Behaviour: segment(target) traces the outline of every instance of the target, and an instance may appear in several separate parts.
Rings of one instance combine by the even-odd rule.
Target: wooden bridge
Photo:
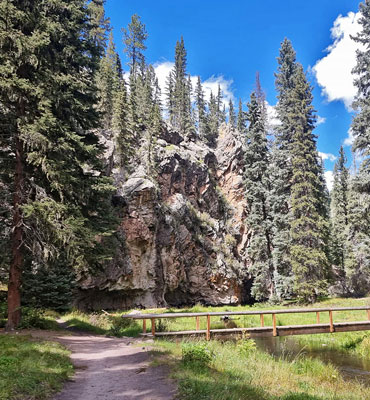
[[[285,336],[291,335],[314,334],[370,330],[370,306],[368,307],[321,308],[312,308],[271,310],[223,312],[197,313],[188,313],[184,312],[155,314],[130,314],[122,315],[122,318],[129,318],[143,321],[143,331],[142,336],[151,337],[163,337],[200,336],[205,335],[206,340],[210,340],[213,336],[223,335],[244,334],[251,338]],[[211,329],[211,317],[253,316],[260,316],[260,327],[250,327],[222,329]],[[160,319],[172,319],[174,318],[195,318],[195,330],[163,332],[156,332],[155,320]],[[282,314],[302,314],[305,313],[316,313],[316,323],[304,325],[277,325],[276,316]],[[334,313],[341,311],[361,311],[366,311],[367,315],[367,320],[352,322],[334,322]],[[329,317],[329,323],[320,323],[320,316],[324,313],[328,313]],[[265,315],[272,315],[272,326],[265,326]],[[200,329],[200,318],[206,318],[206,329]],[[147,320],[151,320],[151,332],[147,334]]]

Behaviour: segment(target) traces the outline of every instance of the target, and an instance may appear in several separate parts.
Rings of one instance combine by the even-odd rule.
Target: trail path
[[[169,400],[175,399],[176,391],[176,386],[168,377],[169,372],[167,366],[150,366],[151,357],[149,352],[150,348],[144,343],[141,347],[132,345],[140,342],[131,338],[113,338],[73,332],[70,336],[56,333],[44,339],[55,340],[66,346],[72,352],[71,359],[76,368],[76,372],[71,381],[67,382],[63,390],[55,396],[53,400]]]

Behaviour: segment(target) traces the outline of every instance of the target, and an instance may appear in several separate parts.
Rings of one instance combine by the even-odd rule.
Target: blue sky
[[[183,35],[188,55],[188,71],[192,76],[200,75],[203,81],[207,81],[209,90],[221,83],[227,97],[247,101],[254,85],[256,71],[260,71],[261,81],[270,105],[276,104],[274,81],[280,44],[286,36],[291,40],[297,53],[297,58],[303,65],[314,88],[314,104],[321,121],[315,132],[318,136],[318,150],[326,154],[325,165],[328,172],[333,169],[333,158],[328,154],[337,155],[341,144],[346,144],[346,152],[350,159],[350,139],[348,135],[351,119],[350,105],[353,97],[353,86],[350,71],[354,62],[356,44],[348,37],[359,29],[357,22],[358,0],[313,0],[309,1],[285,0],[228,0],[185,0],[181,2],[173,0],[106,0],[106,15],[110,17],[117,48],[124,62],[121,28],[127,26],[133,13],[137,13],[145,24],[149,35],[146,54],[147,62],[157,65],[157,71],[162,81],[173,61],[176,41]],[[326,175],[330,180],[330,171]]]

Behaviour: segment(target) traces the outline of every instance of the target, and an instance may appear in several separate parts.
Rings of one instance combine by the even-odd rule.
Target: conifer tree
[[[174,75],[174,71],[170,71],[169,74],[166,79],[165,96],[166,94],[166,106],[168,114],[168,118],[171,125],[174,126],[175,120],[175,107],[174,88],[175,82]]]
[[[105,3],[105,0],[91,0],[88,4],[88,12],[89,10],[91,28],[90,29],[89,34],[95,44],[96,48],[101,56],[104,52],[109,32],[111,32],[110,19],[105,16],[105,11],[104,7]]]
[[[360,4],[360,17],[359,22],[361,26],[361,30],[353,39],[363,46],[363,50],[357,50],[357,62],[353,72],[355,76],[354,83],[357,89],[357,94],[353,106],[357,113],[353,119],[352,128],[354,139],[353,150],[363,158],[355,185],[359,191],[370,194],[370,132],[369,128],[370,124],[370,37],[370,2],[367,0]]]
[[[243,106],[242,101],[239,97],[238,111],[237,122],[237,129],[240,133],[244,133],[244,132],[246,128],[246,122],[245,113],[243,110]]]
[[[275,139],[272,147],[271,162],[271,171],[272,181],[271,200],[273,216],[273,257],[275,276],[276,293],[278,298],[288,298],[292,296],[293,282],[293,274],[290,253],[291,244],[290,231],[291,218],[290,207],[290,195],[292,175],[291,148],[295,123],[292,119],[292,113],[290,107],[290,103],[294,86],[294,78],[297,68],[296,55],[291,43],[287,38],[282,43],[278,60],[279,65],[275,83],[278,94],[278,102],[276,108],[278,117],[281,122],[276,128],[274,132]]]
[[[170,112],[169,110],[171,125],[183,135],[187,137],[193,137],[195,129],[192,117],[191,95],[192,89],[190,79],[187,75],[186,70],[187,61],[186,60],[187,55],[184,43],[183,36],[181,40],[176,42],[175,55],[175,66],[168,79],[167,88],[168,97],[167,98],[167,102],[171,107]]]
[[[246,197],[248,205],[248,215],[247,219],[248,225],[252,230],[252,235],[248,252],[249,257],[252,263],[249,271],[253,278],[252,294],[256,300],[266,300],[275,297],[274,276],[272,259],[271,212],[270,200],[269,159],[266,134],[265,119],[263,105],[259,103],[255,93],[252,93],[250,102],[248,105],[247,119],[249,123],[246,133],[246,140],[245,163],[244,181],[246,190]]]
[[[98,70],[96,76],[96,83],[98,91],[99,101],[97,107],[102,116],[102,125],[104,129],[111,129],[113,110],[113,99],[118,86],[120,78],[118,70],[117,71],[118,56],[115,50],[113,39],[113,34],[111,33],[109,37],[109,43],[105,55],[101,58]]]
[[[127,28],[122,28],[123,38],[123,42],[125,46],[124,50],[129,60],[130,71],[132,75],[136,78],[139,72],[139,67],[145,64],[145,59],[144,52],[146,48],[145,42],[148,36],[145,25],[141,22],[141,18],[137,14],[133,14],[131,18],[131,22],[129,23]]]
[[[94,266],[107,256],[105,243],[98,244],[97,238],[112,232],[112,222],[110,218],[109,200],[112,187],[109,179],[104,177],[101,172],[102,167],[98,157],[102,150],[92,129],[98,127],[98,115],[94,107],[96,103],[94,79],[98,49],[90,34],[90,23],[86,6],[83,0],[57,1],[49,2],[30,2],[24,1],[0,2],[0,30],[2,38],[0,42],[0,106],[3,111],[0,116],[2,125],[6,122],[14,156],[12,176],[13,201],[12,208],[11,258],[8,291],[8,329],[16,328],[20,320],[20,289],[24,264],[28,258],[45,265],[52,259],[66,257],[70,265],[83,270]]]
[[[307,81],[301,65],[297,64],[293,82],[294,87],[291,93],[289,110],[291,121],[294,125],[291,147],[292,171],[292,181],[290,197],[291,212],[292,218],[290,229],[291,241],[291,260],[295,283],[294,288],[295,293],[302,301],[314,302],[319,294],[325,293],[328,274],[328,261],[326,251],[325,234],[325,226],[327,222],[320,213],[320,198],[324,193],[317,193],[321,185],[319,179],[320,168],[316,146],[315,137],[312,132],[314,128],[315,118],[312,103],[313,97],[311,93],[312,89]]]
[[[353,70],[354,78],[354,83],[357,89],[357,93],[353,106],[356,112],[351,126],[354,138],[353,149],[354,154],[361,157],[362,161],[357,174],[351,181],[349,195],[349,231],[347,241],[346,271],[351,291],[355,294],[360,295],[368,291],[370,266],[370,143],[370,48],[370,1],[366,0],[360,4],[360,20],[361,30],[353,39],[362,45],[361,50],[357,50],[357,63]]]
[[[234,106],[232,101],[230,98],[229,103],[229,120],[228,118],[229,123],[234,130],[236,127],[236,117],[234,109]]]
[[[200,78],[198,75],[197,84],[195,90],[195,101],[197,113],[197,119],[198,133],[200,137],[204,137],[207,133],[207,119],[206,102],[204,97],[204,93],[201,82]]]
[[[345,248],[348,231],[349,217],[349,171],[346,165],[347,159],[344,152],[343,146],[341,146],[338,159],[334,167],[334,180],[333,187],[330,198],[331,198],[330,206],[331,216],[331,260],[335,266],[339,269],[340,274],[344,277],[345,271],[345,263],[346,253]]]
[[[208,133],[206,137],[206,141],[210,147],[215,147],[218,134],[219,124],[219,117],[220,119],[218,105],[217,101],[217,97],[214,96],[212,92],[211,91],[208,107]]]

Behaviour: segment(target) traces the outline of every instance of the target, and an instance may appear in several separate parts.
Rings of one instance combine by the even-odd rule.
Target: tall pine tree
[[[98,127],[98,115],[93,107],[96,103],[94,79],[99,52],[90,30],[94,25],[90,23],[88,11],[83,0],[56,1],[50,2],[16,1],[0,3],[0,29],[1,33],[0,50],[0,123],[7,126],[6,134],[10,137],[13,150],[13,170],[9,172],[13,179],[11,254],[8,291],[8,329],[16,328],[20,320],[20,289],[24,264],[29,259],[39,263],[48,263],[51,259],[66,258],[69,264],[84,270],[106,258],[105,247],[97,238],[110,233],[112,226],[109,209],[109,199],[112,188],[110,181],[101,174],[101,164],[98,157],[102,150],[92,129]]]
[[[248,255],[251,260],[251,266],[249,270],[253,278],[252,294],[256,300],[267,300],[275,297],[274,275],[272,257],[272,246],[271,215],[270,196],[269,157],[267,143],[264,109],[262,104],[258,101],[255,93],[252,93],[250,102],[248,106],[247,120],[249,123],[246,134],[245,169],[244,176],[244,180],[246,191],[246,198],[248,205],[248,214],[247,221],[252,231],[252,235],[248,251]]]
[[[291,93],[291,104],[289,110],[293,131],[291,149],[292,171],[292,181],[290,197],[291,213],[292,217],[290,229],[291,241],[291,262],[294,275],[294,291],[298,298],[305,302],[314,302],[320,294],[325,293],[328,274],[328,261],[326,252],[327,246],[325,234],[327,222],[324,215],[320,214],[324,193],[319,191],[321,187],[320,176],[321,165],[319,163],[315,137],[312,132],[315,126],[315,118],[312,103],[312,89],[307,80],[301,65],[297,64],[293,82],[294,87]]]

